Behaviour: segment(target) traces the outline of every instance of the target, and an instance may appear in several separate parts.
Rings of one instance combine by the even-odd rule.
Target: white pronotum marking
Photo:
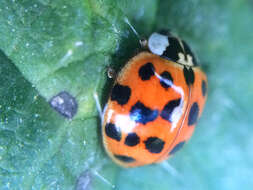
[[[149,37],[148,42],[148,46],[150,51],[155,54],[160,56],[160,55],[164,54],[163,53],[169,45],[168,36],[157,33],[154,33]]]
[[[184,54],[183,53],[179,53],[178,56],[179,56],[179,60],[177,62],[184,65],[189,66],[193,66],[193,63],[192,56],[191,56],[187,54],[187,60]]]

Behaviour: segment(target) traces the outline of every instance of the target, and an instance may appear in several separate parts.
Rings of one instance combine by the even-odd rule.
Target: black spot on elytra
[[[139,75],[142,80],[149,80],[154,74],[154,69],[155,71],[153,64],[149,62],[144,65],[140,67],[139,71]]]
[[[193,84],[195,79],[194,72],[191,67],[187,68],[188,67],[184,67],[183,72],[185,80],[187,85],[192,85]]]
[[[185,143],[185,141],[183,141],[181,142],[176,145],[175,146],[170,152],[169,154],[172,155],[179,151],[184,145]]]
[[[165,143],[164,142],[164,141],[156,137],[150,137],[144,142],[145,144],[145,146],[148,151],[152,153],[160,153],[163,149]]]
[[[192,61],[194,66],[197,66],[197,62],[195,56],[192,51],[188,44],[184,41],[182,41],[184,47],[185,53],[185,57],[187,61],[187,55],[190,55],[192,57]]]
[[[62,115],[63,116],[69,119],[73,118],[74,116],[77,112],[78,105],[75,98],[70,94],[67,92],[64,91],[57,94],[57,95],[51,98],[49,102],[52,108]]]
[[[117,141],[120,141],[121,139],[121,133],[120,128],[116,127],[113,123],[107,123],[105,127],[105,132],[107,136]]]
[[[169,42],[169,46],[167,46],[166,50],[163,52],[162,57],[167,58],[165,59],[171,60],[175,62],[177,62],[179,59],[179,55],[178,55],[180,52],[183,53],[183,50],[178,39],[174,37],[168,37]]]
[[[126,138],[125,141],[125,145],[130,146],[137,146],[135,145],[139,144],[140,140],[139,136],[135,133],[129,133]]]
[[[199,107],[197,103],[198,102],[194,102],[191,107],[188,118],[188,124],[189,126],[192,125],[196,124],[198,118],[199,112]]]
[[[207,85],[205,80],[202,80],[201,89],[202,87],[202,95],[205,96],[206,95]]]
[[[135,105],[133,105],[130,111],[130,116],[131,120],[136,121],[134,122],[145,124],[156,119],[158,115],[158,110],[153,110],[145,106],[145,105],[138,101]]]
[[[170,87],[171,87],[172,82],[173,84],[173,79],[170,73],[166,71],[165,71],[160,75],[161,77],[160,82],[161,86],[165,88],[166,89]]]
[[[130,163],[135,161],[135,159],[131,157],[122,155],[114,155],[115,158],[123,162]]]
[[[160,115],[161,115],[162,118],[170,122],[172,122],[172,121],[171,117],[173,112],[175,108],[179,106],[181,100],[180,98],[178,99],[169,101],[164,107]]]
[[[127,103],[131,95],[131,90],[128,86],[124,86],[117,83],[118,84],[115,84],[112,90],[111,96],[111,100],[113,101],[117,101],[118,104],[123,105]]]

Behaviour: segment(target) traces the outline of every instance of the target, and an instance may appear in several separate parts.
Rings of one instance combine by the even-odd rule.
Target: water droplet
[[[81,41],[77,41],[76,43],[75,41],[75,46],[82,46],[83,44],[83,42]]]
[[[53,45],[53,41],[49,41],[49,45],[47,46],[52,47]]]

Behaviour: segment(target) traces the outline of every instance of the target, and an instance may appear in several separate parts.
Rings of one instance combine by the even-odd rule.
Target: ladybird
[[[109,99],[104,109],[102,117],[102,129],[103,143],[107,153],[116,163],[123,167],[135,167],[164,161],[176,153],[189,140],[193,133],[196,124],[202,112],[207,96],[207,78],[204,72],[200,68],[192,51],[186,42],[170,34],[159,33],[155,32],[147,40],[147,48],[129,60],[117,75],[111,91]]]

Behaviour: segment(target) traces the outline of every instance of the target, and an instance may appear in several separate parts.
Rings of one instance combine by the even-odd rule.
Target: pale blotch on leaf
[[[76,101],[74,97],[67,92],[66,91],[62,91],[64,92],[61,92],[55,96],[51,98],[51,100],[49,102],[52,108],[62,115],[63,116],[69,119],[73,118],[77,111],[78,106]]]
[[[87,170],[85,171],[81,174],[77,180],[76,186],[75,190],[90,190],[91,188],[92,176],[90,171]]]

